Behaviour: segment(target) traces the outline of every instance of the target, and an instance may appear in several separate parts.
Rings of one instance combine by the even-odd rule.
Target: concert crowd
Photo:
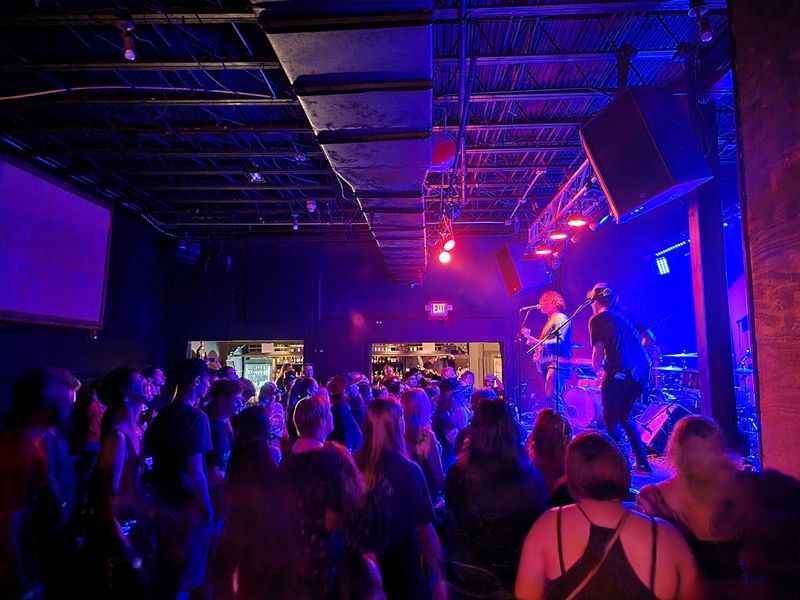
[[[452,367],[396,373],[387,365],[381,378],[350,372],[318,383],[310,364],[298,373],[288,366],[258,390],[229,367],[212,370],[203,359],[186,359],[167,373],[158,368],[118,368],[98,381],[81,381],[59,368],[33,369],[18,376],[0,432],[0,597],[34,600],[56,598],[340,599],[549,598],[792,598],[800,587],[800,482],[776,471],[739,471],[715,422],[700,416],[684,417],[672,431],[666,453],[673,472],[665,481],[632,490],[630,455],[604,433],[589,430],[574,435],[569,422],[554,409],[541,409],[530,432],[522,428],[498,378],[489,375],[479,386],[469,370],[458,375]]]

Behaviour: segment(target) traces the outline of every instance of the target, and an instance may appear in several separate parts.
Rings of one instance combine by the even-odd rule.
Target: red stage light
[[[540,246],[536,248],[535,248],[534,252],[535,254],[540,256],[544,256],[552,254],[552,249],[546,246]]]
[[[441,263],[446,264],[450,262],[452,257],[451,256],[450,252],[443,250],[439,255],[438,259]]]
[[[554,231],[556,232],[551,233],[549,237],[552,240],[558,241],[566,239],[568,237],[567,233],[559,231]]]
[[[446,239],[442,248],[446,251],[452,251],[455,247],[456,244],[454,238],[451,236]]]
[[[571,216],[567,220],[567,224],[572,227],[582,227],[587,226],[588,222],[587,218],[580,214],[576,214]]]

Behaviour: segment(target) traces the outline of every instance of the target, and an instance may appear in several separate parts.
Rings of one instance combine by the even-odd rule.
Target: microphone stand
[[[562,413],[561,406],[560,371],[559,367],[560,353],[561,331],[567,327],[581,311],[593,303],[593,298],[588,298],[569,316],[558,326],[550,332],[529,349],[527,351],[528,355],[534,353],[537,349],[541,347],[550,339],[555,339],[555,410],[560,414]]]
[[[518,421],[521,414],[520,409],[520,402],[523,391],[523,385],[525,385],[524,390],[527,391],[527,385],[522,383],[521,360],[521,352],[517,351],[516,355],[517,357],[517,388],[516,411]],[[524,328],[532,308],[527,308],[525,312],[524,316],[519,327],[520,330]],[[522,338],[519,333],[515,336],[515,340],[518,345],[522,345]]]

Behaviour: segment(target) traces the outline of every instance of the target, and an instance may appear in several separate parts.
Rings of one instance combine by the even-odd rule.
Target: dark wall
[[[800,413],[798,401],[800,386],[800,214],[800,81],[798,74],[797,34],[800,23],[800,7],[797,2],[782,0],[767,2],[755,0],[739,0],[731,3],[731,21],[734,40],[734,57],[740,156],[746,237],[748,241],[749,290],[752,301],[764,466],[779,469],[796,477],[800,475]]]
[[[94,378],[117,366],[130,365],[141,367],[162,361],[164,356],[163,318],[164,312],[164,273],[159,236],[151,227],[119,208],[114,214],[111,255],[105,310],[105,323],[98,340],[92,340],[89,331],[72,328],[0,322],[0,343],[4,356],[0,368],[0,396],[5,401],[14,378],[25,367],[47,365],[67,368],[80,378]]]
[[[516,309],[521,298],[508,298],[493,256],[504,240],[466,238],[459,240],[452,264],[445,266],[437,262],[430,264],[423,285],[416,287],[394,284],[386,275],[380,254],[374,244],[308,244],[289,242],[276,243],[245,241],[224,247],[223,253],[231,258],[230,269],[223,258],[192,266],[175,264],[170,275],[168,320],[172,344],[169,355],[176,357],[184,355],[187,341],[194,339],[304,339],[307,358],[315,363],[318,376],[324,378],[341,371],[368,368],[370,344],[377,342],[428,341],[500,341],[507,358],[516,330]],[[454,304],[454,310],[446,322],[429,321],[423,307],[436,299]],[[506,362],[506,378],[514,379],[511,366]]]

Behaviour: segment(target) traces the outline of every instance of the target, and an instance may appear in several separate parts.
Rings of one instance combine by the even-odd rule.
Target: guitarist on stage
[[[530,329],[524,327],[520,332],[527,340],[527,345],[531,346],[544,339],[544,343],[535,351],[534,358],[545,378],[545,396],[551,403],[552,407],[561,412],[561,397],[565,383],[569,375],[569,368],[560,365],[556,373],[556,355],[559,361],[566,363],[571,357],[572,346],[571,323],[564,326],[558,334],[558,340],[551,334],[569,318],[564,313],[566,306],[565,300],[558,292],[550,290],[544,292],[539,299],[539,310],[548,318],[538,338],[531,337]]]

